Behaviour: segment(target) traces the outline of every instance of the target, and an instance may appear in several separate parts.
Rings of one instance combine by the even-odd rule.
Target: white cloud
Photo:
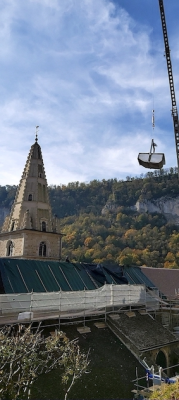
[[[165,61],[161,56],[161,50],[152,54],[151,28],[135,20],[123,9],[108,0],[98,0],[96,9],[96,0],[70,0],[66,1],[48,0],[15,0],[8,0],[0,5],[0,36],[2,44],[0,58],[1,71],[0,78],[0,125],[2,153],[0,162],[1,172],[0,184],[18,184],[29,149],[35,138],[35,126],[40,125],[39,140],[44,156],[46,173],[49,184],[67,183],[74,180],[83,181],[115,177],[120,178],[142,172],[137,162],[137,156],[139,152],[149,148],[152,135],[151,122],[151,111],[153,107],[153,94],[155,99],[156,119],[155,136],[162,151],[170,149],[173,155],[173,144],[163,133],[167,134],[167,126],[171,124],[170,115],[170,99]],[[172,166],[175,154],[168,158]],[[178,88],[179,76],[176,80]]]

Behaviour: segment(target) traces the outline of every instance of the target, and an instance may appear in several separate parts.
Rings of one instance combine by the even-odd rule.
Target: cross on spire
[[[36,137],[35,140],[37,144],[38,141],[38,130],[39,126],[36,126]]]

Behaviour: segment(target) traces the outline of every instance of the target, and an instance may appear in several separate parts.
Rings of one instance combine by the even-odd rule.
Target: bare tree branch
[[[0,330],[0,398],[13,400],[22,399],[31,399],[31,389],[34,382],[41,374],[46,374],[60,366],[62,370],[62,383],[66,386],[65,399],[66,400],[69,392],[75,382],[86,370],[89,363],[88,356],[80,352],[80,348],[76,339],[71,341],[61,332],[56,331],[55,335],[44,338],[39,329],[34,333],[31,332],[31,326],[23,329],[21,325],[14,327],[5,327]]]

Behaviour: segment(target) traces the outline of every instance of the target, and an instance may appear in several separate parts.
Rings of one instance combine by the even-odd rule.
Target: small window
[[[44,221],[42,221],[42,231],[45,232],[46,232],[46,222]]]
[[[39,246],[39,256],[46,257],[46,243],[45,242],[41,242]]]
[[[43,172],[42,165],[40,164],[38,164],[38,175],[41,179],[43,176]]]
[[[41,155],[40,146],[38,146],[38,159],[41,159]]]
[[[13,220],[11,227],[11,231],[15,230],[14,229],[15,223]]]
[[[29,194],[28,197],[28,201],[32,201],[32,194]]]

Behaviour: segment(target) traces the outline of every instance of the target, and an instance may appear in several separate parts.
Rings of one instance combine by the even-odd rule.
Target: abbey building
[[[49,200],[47,183],[41,149],[36,136],[35,142],[31,147],[17,191],[10,215],[6,217],[0,236],[0,257],[34,259],[39,259],[60,260],[61,256],[62,233],[58,232],[57,219],[52,217],[52,213]]]

